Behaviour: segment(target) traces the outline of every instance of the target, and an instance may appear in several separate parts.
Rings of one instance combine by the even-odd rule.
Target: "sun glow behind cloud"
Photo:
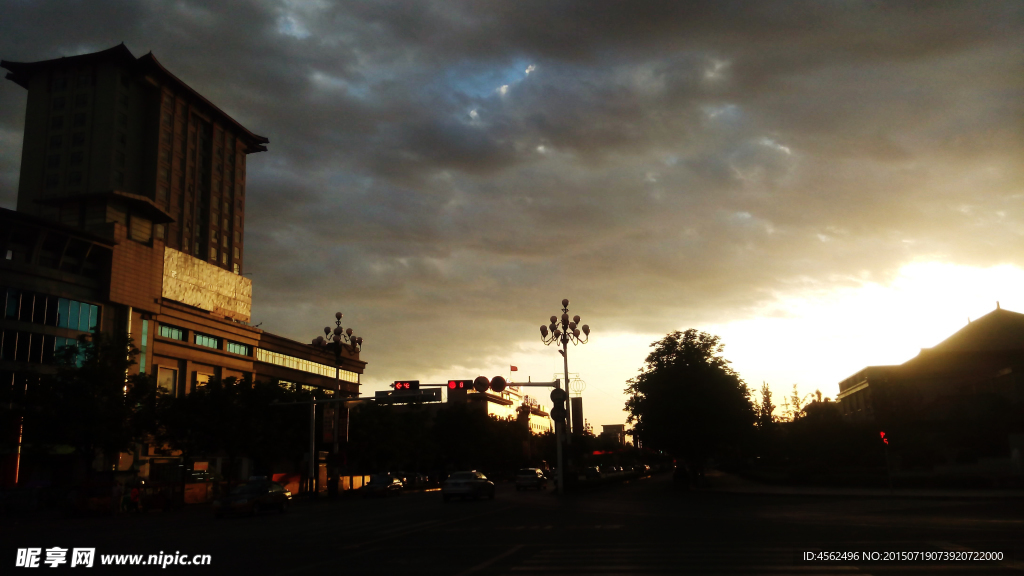
[[[992,311],[999,300],[1003,308],[1024,312],[1024,269],[1010,264],[983,268],[936,262],[917,262],[903,266],[892,281],[884,284],[867,280],[854,280],[858,285],[833,289],[817,288],[782,296],[751,318],[708,327],[704,330],[720,335],[726,345],[726,356],[751,387],[758,387],[766,380],[778,397],[796,383],[803,394],[819,388],[824,395],[834,397],[838,392],[838,382],[868,365],[900,364],[915,356],[921,348],[934,346],[965,325],[969,318],[977,318]]]

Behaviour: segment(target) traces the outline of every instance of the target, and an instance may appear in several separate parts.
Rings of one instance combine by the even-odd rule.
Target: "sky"
[[[721,336],[727,358],[752,389],[768,382],[777,399],[793,389],[835,397],[839,381],[868,365],[902,363],[997,306],[1024,313],[1024,2],[782,1],[778,2],[464,1],[178,1],[70,2],[1,0],[0,58],[31,62],[96,51],[124,42],[137,57],[151,51],[165,67],[255,133],[269,138],[268,152],[248,156],[246,266],[254,285],[253,324],[299,341],[311,341],[342,310],[345,325],[364,338],[364,394],[403,378],[434,382],[485,375],[547,381],[561,370],[561,356],[541,342],[539,329],[568,297],[571,311],[592,327],[590,342],[569,350],[569,369],[585,381],[584,414],[592,425],[624,423],[625,382],[640,370],[652,344],[670,331],[694,328]],[[26,96],[23,88],[0,82],[0,206],[15,207]]]

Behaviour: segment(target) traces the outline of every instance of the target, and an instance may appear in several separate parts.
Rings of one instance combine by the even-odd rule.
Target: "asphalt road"
[[[3,565],[14,567],[18,547],[96,548],[95,566],[87,573],[120,573],[324,574],[478,575],[497,574],[899,574],[1024,574],[1024,500],[932,499],[760,495],[676,491],[664,474],[561,499],[548,492],[519,493],[509,485],[499,485],[496,500],[442,502],[439,492],[404,494],[396,498],[296,502],[288,512],[217,520],[205,509],[99,518],[0,517],[0,546],[4,549],[0,572],[12,574]],[[115,568],[99,566],[101,554],[169,554],[175,552],[185,555],[210,554],[211,566],[143,566]],[[975,552],[1002,552],[1003,561],[966,560],[906,561],[899,552],[967,554]],[[847,553],[847,560],[809,562],[803,559],[807,552]],[[864,560],[864,554],[878,553],[879,560]]]

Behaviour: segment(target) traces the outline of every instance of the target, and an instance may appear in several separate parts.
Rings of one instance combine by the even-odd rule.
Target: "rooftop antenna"
[[[1000,306],[1000,304],[998,300],[997,302],[997,310],[1001,309]]]

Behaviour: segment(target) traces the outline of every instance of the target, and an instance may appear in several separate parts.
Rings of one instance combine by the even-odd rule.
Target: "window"
[[[85,136],[84,132],[78,132],[73,134],[72,139],[72,146],[79,146],[84,145],[85,141]]]
[[[65,97],[56,97],[53,99],[52,106],[53,110],[63,110],[65,106]]]
[[[53,134],[50,139],[50,146],[54,148],[59,148],[62,144],[62,134]]]
[[[156,200],[163,203],[167,198],[167,187],[162,185],[157,187],[156,194]]]
[[[213,336],[196,333],[195,336],[195,344],[206,347],[216,349],[220,349],[219,343],[219,339]]]
[[[85,108],[88,104],[88,94],[77,94],[75,101],[75,108]]]
[[[122,132],[118,132],[118,143],[122,146],[126,146],[127,144],[127,138],[126,133]]]
[[[183,329],[167,325],[160,325],[158,331],[158,335],[162,337],[169,338],[181,341],[185,341],[185,333]]]
[[[205,387],[213,376],[212,374],[201,373],[199,372],[195,372],[195,388],[200,388]]]
[[[251,356],[251,347],[245,344],[229,341],[226,344],[227,351],[236,354],[247,356]]]
[[[68,184],[72,186],[76,186],[81,184],[82,176],[81,172],[76,171],[69,174]]]
[[[240,272],[240,268],[238,263],[234,263],[233,266],[233,270],[235,274],[239,274]]]
[[[83,153],[80,151],[75,151],[70,154],[69,162],[71,166],[77,166],[81,164],[83,159]]]
[[[210,247],[210,254],[209,258],[215,260],[216,260],[217,256],[217,249],[214,247]]]
[[[86,124],[86,119],[87,115],[84,113],[78,113],[74,115],[74,127],[84,127]]]
[[[240,232],[237,230],[235,230],[234,233],[234,240],[236,243],[240,242]]]
[[[339,370],[332,366],[327,365],[271,351],[261,348],[256,348],[256,360],[258,361],[293,369],[312,373],[333,378],[337,375],[340,379],[356,383],[359,383],[359,375],[353,372],[341,369]]]
[[[63,116],[54,116],[51,120],[51,129],[63,129]]]
[[[154,234],[157,239],[163,240],[165,236],[165,227],[162,223],[154,226]]]
[[[240,251],[238,247],[236,245],[233,250],[234,254],[233,254],[235,259],[241,258],[240,257]]]
[[[142,328],[140,349],[139,358],[139,373],[144,374],[146,370],[146,357],[149,321],[146,319],[142,319]]]
[[[47,160],[47,167],[52,169],[59,168],[60,164],[60,160],[61,156],[59,154],[55,154],[49,156]]]
[[[221,255],[221,261],[224,265],[228,264],[228,255],[226,252],[222,252]]]
[[[177,370],[160,366],[158,369],[157,388],[159,392],[172,396],[176,396],[177,380]]]
[[[53,79],[53,90],[58,91],[62,91],[66,89],[67,85],[67,78],[62,76],[63,77],[57,77]]]
[[[59,177],[57,173],[48,173],[46,179],[46,188],[56,188],[59,184]]]
[[[113,179],[115,186],[124,186],[124,173],[120,171],[114,171]]]
[[[99,307],[91,304],[60,298],[57,304],[57,326],[74,330],[95,332],[98,324]]]

